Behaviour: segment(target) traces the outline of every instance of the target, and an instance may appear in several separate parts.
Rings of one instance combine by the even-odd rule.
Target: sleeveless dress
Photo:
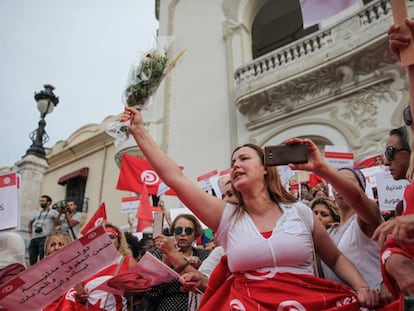
[[[310,230],[313,230],[313,214],[309,207],[301,203],[295,203],[291,205],[280,204],[283,213],[267,239],[258,230],[250,216],[246,213],[239,218],[231,216],[236,208],[228,203],[225,209],[216,235],[224,249],[227,255],[223,256],[210,277],[207,289],[201,302],[200,311],[233,310],[259,310],[263,311],[278,310],[360,310],[355,293],[344,285],[313,276],[313,250],[312,235],[309,231],[304,221],[310,224]]]
[[[367,236],[364,233],[359,226],[355,214],[341,226],[335,226],[329,230],[330,237],[341,252],[350,259],[360,272],[365,280],[371,288],[376,289],[380,288],[382,280],[380,264],[378,243]],[[322,261],[322,266],[325,278],[341,283],[346,284],[327,266]]]

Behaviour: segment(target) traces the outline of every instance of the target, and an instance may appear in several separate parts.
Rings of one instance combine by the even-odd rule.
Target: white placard
[[[166,185],[162,180],[159,184],[157,192],[157,196],[159,196],[164,195],[169,189],[170,191],[170,187]]]
[[[125,213],[123,214],[130,213],[136,213],[137,210],[140,203],[140,201],[139,196],[134,196],[132,197],[122,198],[121,205],[121,213]]]
[[[203,190],[207,192],[213,189],[211,178],[218,175],[218,171],[216,170],[210,172],[198,177],[197,180],[198,184]]]
[[[11,229],[19,227],[20,215],[19,192],[20,176],[14,172],[12,173],[4,174],[0,175],[0,230]]]
[[[294,174],[294,170],[293,172],[287,165],[280,165],[282,166],[277,166],[278,171],[280,176],[282,185],[284,186],[288,185],[288,183],[291,178]]]
[[[366,187],[365,192],[369,198],[374,199],[375,199],[374,193],[373,189],[377,187],[376,180],[376,174],[380,173],[385,171],[385,166],[374,166],[370,167],[361,169],[361,171],[365,177],[366,183]]]
[[[405,189],[410,182],[407,180],[394,180],[392,176],[389,171],[386,171],[375,174],[378,195],[378,199],[379,205],[381,211],[386,211],[395,210],[396,205],[399,201],[403,199],[403,196]]]
[[[222,196],[222,194],[220,190],[219,184],[219,180],[225,176],[214,175],[216,176],[211,177],[210,180],[211,186],[215,193],[216,197],[221,198]]]
[[[346,167],[353,167],[354,165],[354,155],[353,153],[345,152],[338,152],[326,151],[325,149],[325,160],[332,166],[337,169],[343,168]]]

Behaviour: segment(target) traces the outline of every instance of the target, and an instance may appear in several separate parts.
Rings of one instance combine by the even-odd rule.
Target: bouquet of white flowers
[[[142,109],[149,97],[154,94],[167,72],[167,64],[168,60],[167,53],[159,50],[151,50],[142,58],[137,66],[132,66],[124,94],[124,103],[128,106],[133,106],[139,109]]]
[[[122,98],[124,105],[131,107],[135,107],[140,110],[149,105],[150,101],[149,99],[155,94],[159,86],[167,74],[173,69],[180,57],[184,54],[185,50],[183,50],[171,61],[168,59],[166,46],[164,45],[146,52],[131,68],[128,77],[125,89],[123,93]],[[120,145],[120,143],[128,138],[129,128],[127,123],[115,122],[106,125],[106,132],[116,139],[115,145]]]

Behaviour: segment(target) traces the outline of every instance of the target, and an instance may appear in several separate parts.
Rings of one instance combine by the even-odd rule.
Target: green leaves
[[[127,106],[143,106],[148,98],[155,93],[164,76],[166,69],[168,59],[165,54],[157,53],[149,53],[141,60],[140,65],[141,69],[136,76],[137,83],[129,85],[126,90],[127,98]]]

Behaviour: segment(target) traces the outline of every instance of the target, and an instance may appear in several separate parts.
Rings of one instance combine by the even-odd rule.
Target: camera
[[[41,226],[36,226],[34,232],[37,233],[42,233],[43,229]]]
[[[61,205],[57,207],[58,212],[63,213],[67,211],[68,211],[68,209],[66,205]]]

